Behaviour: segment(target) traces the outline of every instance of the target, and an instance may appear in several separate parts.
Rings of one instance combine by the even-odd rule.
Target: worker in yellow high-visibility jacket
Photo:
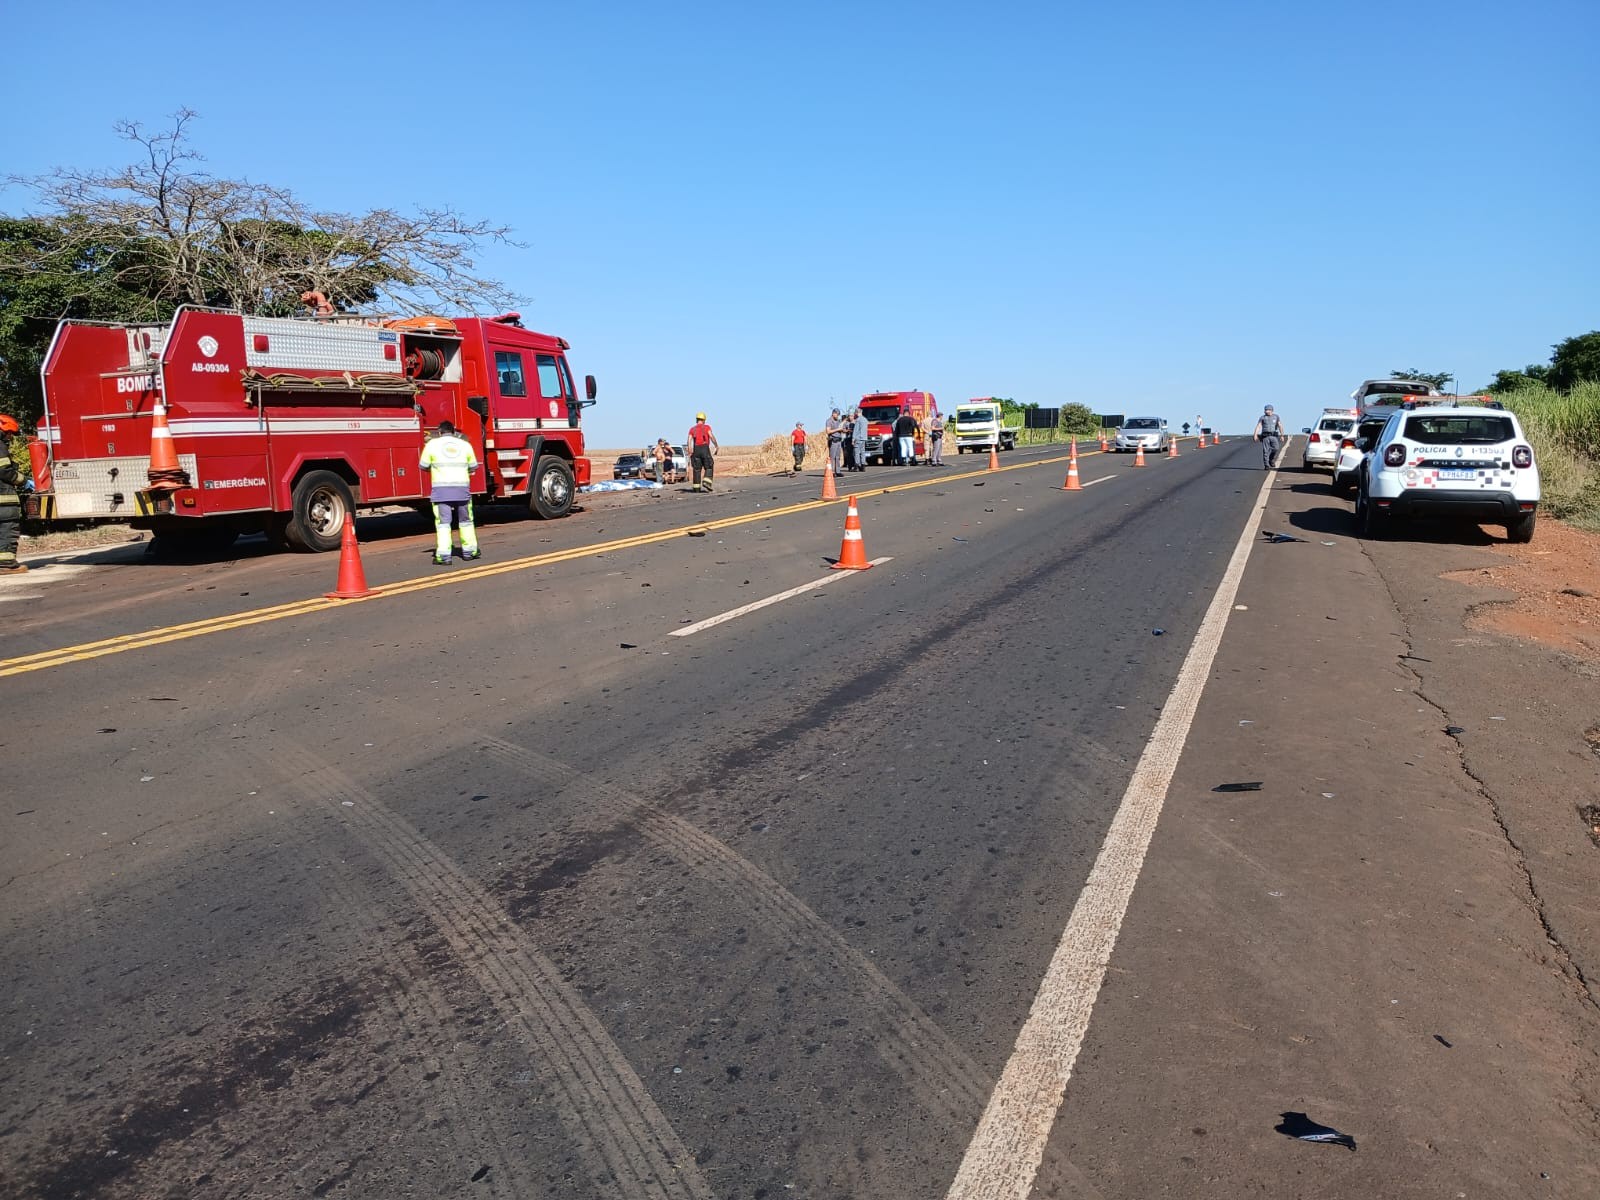
[[[431,498],[436,522],[436,550],[433,560],[436,565],[449,565],[452,560],[452,517],[459,528],[463,560],[472,560],[480,557],[471,508],[470,473],[478,464],[470,443],[458,434],[452,422],[444,421],[438,425],[437,435],[427,442],[420,457],[420,468],[431,473]]]

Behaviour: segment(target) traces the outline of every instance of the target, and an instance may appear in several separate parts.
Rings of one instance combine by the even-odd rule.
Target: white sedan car
[[[1111,448],[1117,452],[1134,452],[1141,446],[1148,452],[1166,452],[1170,437],[1166,419],[1151,417],[1133,417],[1126,420],[1118,430]]]
[[[1309,471],[1319,468],[1333,468],[1337,465],[1341,442],[1350,435],[1357,423],[1357,416],[1353,411],[1348,414],[1324,414],[1314,427],[1308,427],[1303,432],[1308,436],[1303,455],[1302,470]]]

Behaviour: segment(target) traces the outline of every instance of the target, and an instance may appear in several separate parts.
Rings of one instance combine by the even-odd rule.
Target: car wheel
[[[1535,527],[1536,513],[1529,512],[1520,515],[1517,519],[1506,526],[1506,536],[1510,542],[1523,544],[1531,542]]]
[[[537,458],[529,494],[530,511],[542,519],[554,519],[566,516],[572,510],[575,494],[575,480],[572,468],[560,457],[547,454]]]
[[[1360,535],[1367,540],[1383,540],[1389,535],[1391,524],[1389,515],[1381,511],[1370,499],[1365,490],[1357,492],[1356,505],[1356,518]]]
[[[339,549],[345,517],[354,513],[354,500],[349,486],[343,478],[331,471],[318,470],[309,472],[296,484],[292,498],[292,513],[284,531],[285,541],[298,551],[325,552]]]

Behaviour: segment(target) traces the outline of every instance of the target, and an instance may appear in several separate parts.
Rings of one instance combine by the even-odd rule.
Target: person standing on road
[[[863,412],[859,409],[854,412],[851,428],[853,441],[854,463],[853,469],[858,472],[864,472],[866,468],[866,446],[868,434],[868,424],[867,419]]]
[[[915,465],[915,438],[917,429],[916,417],[909,412],[903,412],[894,422],[894,434],[898,441],[898,460],[901,465]]]
[[[691,448],[692,490],[711,493],[714,474],[714,456],[719,447],[711,427],[707,422],[705,412],[698,412],[696,416],[696,423],[690,428],[687,439]]]
[[[944,424],[941,416],[936,411],[932,416],[927,427],[928,443],[928,452],[927,464],[934,466],[942,465],[942,445],[944,433]]]
[[[654,467],[654,480],[657,485],[661,485],[670,481],[672,466],[670,447],[664,438],[659,438],[653,449]]]
[[[793,456],[793,469],[787,473],[791,476],[797,474],[801,470],[807,447],[807,435],[802,422],[797,421],[791,437]]]
[[[1282,431],[1281,422],[1275,413],[1272,404],[1265,405],[1263,414],[1256,424],[1253,437],[1262,444],[1263,470],[1270,470],[1274,467],[1282,445]]]
[[[420,457],[421,470],[431,473],[431,498],[436,522],[436,548],[433,561],[436,565],[449,565],[452,560],[452,516],[459,529],[463,560],[473,560],[481,557],[476,536],[471,503],[470,472],[478,466],[471,444],[458,434],[452,422],[445,420],[437,426],[437,435],[427,442]]]
[[[17,554],[20,534],[21,502],[18,486],[21,481],[21,473],[11,456],[12,439],[20,436],[20,426],[16,418],[8,414],[0,414],[0,573],[25,573],[29,568],[18,561]]]
[[[843,453],[845,426],[838,408],[834,408],[824,427],[827,438],[828,454],[831,467],[835,474],[841,473],[844,464]]]

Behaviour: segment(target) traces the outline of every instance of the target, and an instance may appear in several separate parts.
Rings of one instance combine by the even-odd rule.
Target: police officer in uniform
[[[439,424],[436,436],[427,442],[420,459],[421,469],[431,472],[431,497],[436,521],[436,550],[433,561],[436,565],[449,565],[452,560],[452,516],[459,527],[463,560],[473,560],[480,557],[471,507],[470,473],[478,464],[471,444],[458,434],[452,422],[446,420]]]
[[[0,573],[22,573],[29,569],[17,559],[21,514],[21,503],[18,487],[23,477],[11,456],[12,438],[20,436],[20,427],[15,417],[0,413]]]
[[[1269,470],[1274,467],[1282,445],[1282,430],[1281,423],[1271,404],[1267,404],[1255,427],[1254,438],[1262,444],[1264,470]]]

